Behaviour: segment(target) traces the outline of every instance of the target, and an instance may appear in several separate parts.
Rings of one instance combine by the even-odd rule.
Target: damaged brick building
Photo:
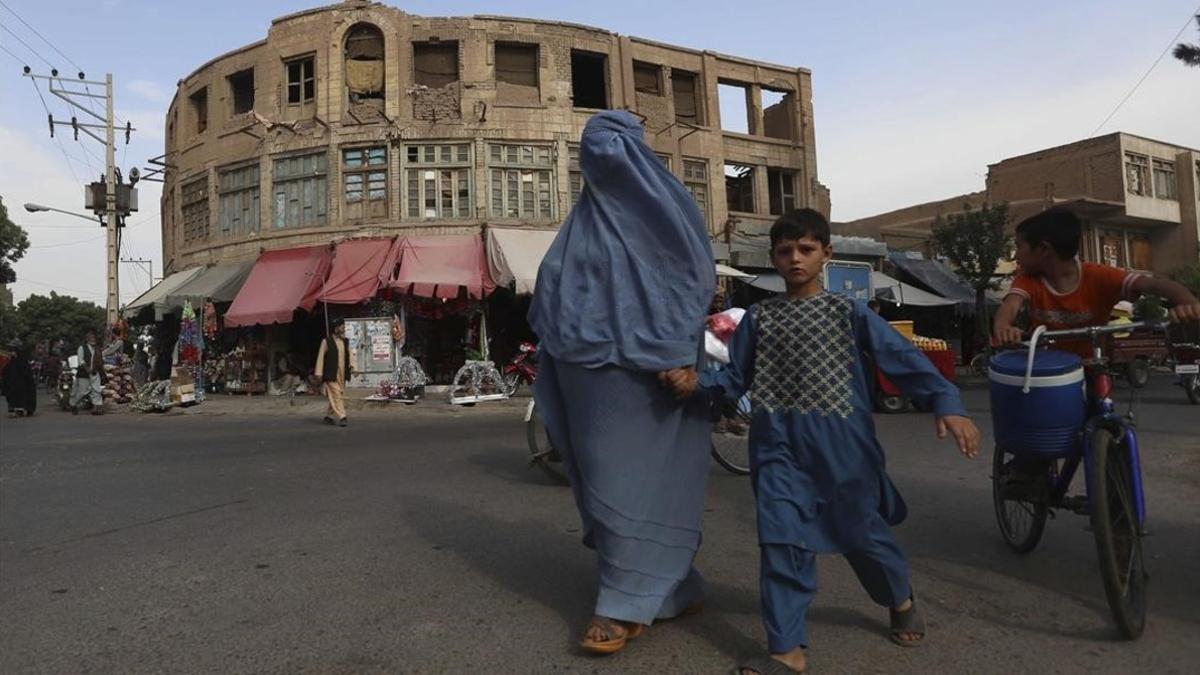
[[[627,108],[645,118],[647,141],[696,198],[707,220],[719,258],[727,258],[731,238],[761,236],[777,212],[808,205],[829,214],[829,193],[817,180],[810,72],[618,35],[601,29],[555,22],[487,16],[440,18],[415,16],[385,5],[353,0],[274,19],[265,39],[215,58],[181,80],[166,119],[166,172],[161,206],[165,272],[198,265],[254,259],[260,251],[317,244],[349,236],[388,236],[403,231],[437,234],[478,233],[490,225],[553,228],[563,221],[583,187],[576,143],[587,119],[599,109]],[[745,106],[744,129],[722,124],[719,92],[737,96]]]

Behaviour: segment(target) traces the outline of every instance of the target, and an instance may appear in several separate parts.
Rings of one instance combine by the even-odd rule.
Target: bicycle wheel
[[[566,485],[568,481],[563,467],[560,455],[552,446],[539,412],[535,408],[526,425],[526,431],[527,443],[531,454],[530,464],[537,465],[555,482]]]
[[[968,371],[972,377],[982,378],[987,376],[989,361],[989,354],[986,352],[980,352],[973,357],[968,366]]]
[[[731,473],[738,475],[746,475],[750,473],[748,432],[750,423],[750,415],[738,408],[733,414],[724,417],[714,427],[712,435],[711,455],[718,464]]]
[[[1044,531],[1048,510],[1045,503],[1021,499],[1012,493],[1011,484],[1014,456],[996,446],[993,456],[992,477],[992,486],[994,509],[1000,531],[1005,541],[1015,552],[1024,554],[1033,550],[1040,540]]]
[[[1092,436],[1092,469],[1088,487],[1088,495],[1091,512],[1091,523],[1096,543],[1100,569],[1109,606],[1120,631],[1127,639],[1135,639],[1142,634],[1145,622],[1147,577],[1144,564],[1141,529],[1133,499],[1133,472],[1128,453],[1122,442],[1107,429],[1097,429]]]

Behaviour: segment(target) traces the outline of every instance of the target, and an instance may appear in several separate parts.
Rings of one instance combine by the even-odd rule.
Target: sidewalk
[[[107,411],[114,414],[181,415],[260,415],[321,417],[326,413],[327,405],[325,396],[310,394],[292,397],[267,395],[221,394],[207,394],[204,402],[195,405],[174,407],[163,413],[138,413],[125,405],[119,406],[109,405]],[[509,400],[484,402],[471,407],[449,405],[447,392],[441,389],[430,391],[418,403],[409,405],[396,401],[371,401],[366,399],[377,391],[373,388],[347,388],[344,405],[349,413],[407,414],[482,413],[501,412],[506,415],[517,414],[529,404],[530,390],[524,387]]]

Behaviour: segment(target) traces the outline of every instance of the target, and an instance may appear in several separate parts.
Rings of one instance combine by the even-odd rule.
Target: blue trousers
[[[760,544],[761,566],[760,587],[764,626],[768,637],[769,652],[777,654],[786,653],[798,647],[808,647],[806,613],[817,590],[816,553],[788,544]],[[907,563],[890,529],[881,518],[875,518],[870,526],[865,548],[844,554],[862,585],[875,603],[885,607],[894,608],[904,603],[912,594]]]

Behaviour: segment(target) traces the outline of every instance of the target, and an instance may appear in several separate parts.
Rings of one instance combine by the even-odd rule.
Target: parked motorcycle
[[[1192,344],[1177,344],[1172,347],[1174,366],[1174,370],[1177,376],[1177,383],[1182,386],[1191,404],[1200,406],[1200,345]]]
[[[528,342],[520,343],[518,351],[503,369],[502,375],[506,392],[510,397],[516,393],[522,383],[532,386],[537,374],[537,365],[536,361],[537,351],[536,345]]]

